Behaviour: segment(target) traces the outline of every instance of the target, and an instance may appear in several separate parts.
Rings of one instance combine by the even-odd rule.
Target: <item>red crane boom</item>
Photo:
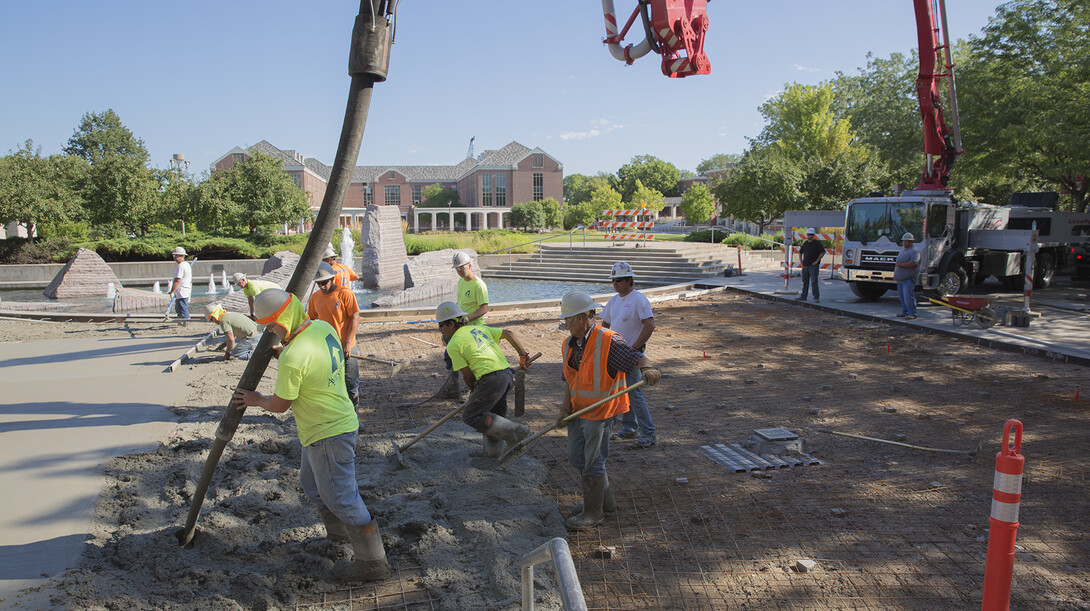
[[[923,127],[923,149],[926,159],[926,167],[916,190],[947,190],[950,169],[962,150],[958,119],[952,55],[947,30],[944,0],[914,0],[914,5],[917,29],[920,67],[916,87]],[[944,118],[940,93],[940,83],[943,78],[947,79],[951,121],[949,127]],[[940,30],[936,25],[936,13],[939,17],[943,42],[939,41]],[[936,66],[941,63],[946,68],[944,72],[936,72]]]

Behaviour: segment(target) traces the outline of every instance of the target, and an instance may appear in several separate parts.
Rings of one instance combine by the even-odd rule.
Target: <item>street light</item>
[[[189,166],[189,161],[185,159],[184,154],[173,154],[170,163],[171,170],[176,172],[180,175],[185,171],[187,171]],[[185,227],[185,220],[183,215],[181,222],[182,235],[184,236],[186,232]]]

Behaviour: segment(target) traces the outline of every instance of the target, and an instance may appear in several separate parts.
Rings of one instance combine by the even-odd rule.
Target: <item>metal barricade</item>
[[[522,586],[522,610],[527,611],[534,610],[533,593],[533,566],[552,560],[563,606],[566,611],[586,611],[587,607],[576,570],[572,559],[567,541],[558,536],[521,558]]]

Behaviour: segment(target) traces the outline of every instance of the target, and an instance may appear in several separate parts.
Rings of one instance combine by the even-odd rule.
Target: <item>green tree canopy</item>
[[[294,223],[311,215],[305,194],[283,170],[282,161],[259,153],[254,153],[247,161],[234,164],[231,168],[215,172],[200,193],[201,200],[198,207],[204,217],[209,218],[215,228],[245,229],[253,236],[260,228],[276,226],[285,223]]]
[[[651,155],[640,155],[634,157],[617,171],[618,189],[624,201],[631,201],[636,189],[636,182],[640,181],[643,185],[666,196],[676,196],[678,192],[677,185],[680,177],[680,173],[676,166]]]
[[[729,169],[739,162],[741,158],[741,154],[716,154],[707,159],[702,160],[697,166],[697,171],[699,175],[705,175],[710,171],[724,171]]]
[[[685,192],[680,203],[680,210],[686,221],[694,225],[707,223],[715,211],[716,207],[715,199],[707,186],[700,184],[695,184]]]
[[[78,182],[87,170],[87,164],[78,158],[62,155],[54,155],[44,159],[31,140],[27,140],[17,151],[0,159],[0,225],[15,221],[26,227],[29,238],[33,241],[36,226],[44,224],[54,226],[79,218],[81,211],[81,201],[77,191]]]
[[[592,195],[595,190],[607,186],[613,188],[616,178],[607,173],[599,173],[590,177],[580,174],[572,174],[564,177],[564,201],[568,206],[577,205],[584,202],[590,201]]]
[[[509,220],[512,226],[520,228],[524,230],[541,228],[545,226],[546,217],[545,212],[539,201],[531,201],[515,204],[511,209]]]
[[[588,226],[597,220],[603,210],[612,209],[620,209],[622,205],[621,194],[608,185],[598,188],[593,192],[590,200],[573,206],[569,204],[565,209],[564,222],[565,229],[572,229],[579,225]]]
[[[647,208],[655,212],[661,211],[666,203],[665,197],[660,192],[644,186],[641,181],[637,180],[635,192],[629,201],[629,205],[633,208]]]
[[[135,137],[131,131],[123,125],[119,117],[111,108],[101,113],[86,113],[63,150],[67,154],[78,156],[93,164],[100,159],[116,156],[132,159],[143,165],[147,163],[149,155],[143,141]]]
[[[785,159],[799,162],[809,157],[824,159],[835,157],[848,151],[852,139],[848,119],[838,119],[832,111],[833,90],[830,84],[814,86],[796,84],[789,84],[782,93],[761,106],[760,111],[768,123],[755,140],[758,145],[779,147]]]
[[[453,188],[449,188],[437,183],[432,183],[424,187],[421,194],[421,202],[418,207],[432,208],[447,207],[461,207],[458,191]]]
[[[561,216],[560,218],[561,205],[553,198],[549,197],[538,201],[542,208],[544,215],[543,227],[548,228],[555,228],[561,226]]]
[[[801,189],[804,176],[800,165],[786,158],[778,147],[759,147],[747,151],[737,165],[729,171],[712,191],[721,206],[723,213],[745,221],[757,223],[762,234],[766,226],[788,210],[801,209],[805,206],[805,197]]]

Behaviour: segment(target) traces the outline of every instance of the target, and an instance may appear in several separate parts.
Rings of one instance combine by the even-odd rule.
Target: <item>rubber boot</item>
[[[327,533],[326,537],[329,541],[337,543],[344,543],[349,541],[348,527],[343,521],[338,518],[334,512],[324,506],[319,508],[320,515],[325,527]]]
[[[381,537],[376,520],[373,520],[361,526],[347,526],[348,535],[354,551],[353,561],[338,561],[333,568],[334,577],[343,581],[362,581],[366,582],[386,579],[390,573]]]
[[[480,431],[486,435],[500,438],[510,446],[513,446],[530,434],[530,430],[527,426],[514,422],[496,414],[489,413],[484,415],[483,420],[484,428]]]
[[[457,372],[451,371],[440,390],[438,398],[443,399],[448,399],[460,402],[463,400],[461,388],[459,380],[460,374]]]
[[[484,448],[484,452],[487,457],[493,458],[497,458],[501,456],[504,450],[504,441],[486,434],[482,434],[482,439]]]
[[[584,477],[582,481],[584,498],[583,510],[577,515],[566,520],[566,527],[570,530],[579,531],[591,529],[601,524],[604,520],[603,508],[605,492],[606,475],[596,477]]]
[[[608,474],[602,477],[605,477],[605,487],[603,499],[603,514],[615,514],[617,509],[611,486],[608,479]],[[575,516],[582,512],[583,508],[583,503],[578,503],[572,507],[570,516]]]

